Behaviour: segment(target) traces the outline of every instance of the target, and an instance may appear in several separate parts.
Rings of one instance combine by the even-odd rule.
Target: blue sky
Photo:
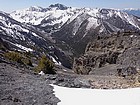
[[[47,7],[51,4],[59,3],[63,4],[67,6],[82,7],[86,7],[97,8],[95,7],[102,8],[116,8],[120,9],[127,8],[140,8],[140,0],[0,0],[0,11],[11,12],[15,10],[20,9],[26,8],[32,6],[38,6]]]

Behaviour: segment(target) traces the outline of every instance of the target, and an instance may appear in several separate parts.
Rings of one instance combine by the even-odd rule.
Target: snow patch
[[[41,38],[41,37],[37,35],[37,34],[32,32],[32,36],[33,35],[36,37]]]
[[[135,35],[131,35],[130,37],[132,38],[133,37],[138,37]]]
[[[37,74],[41,75],[45,75],[46,74],[42,71],[39,73]]]
[[[93,27],[96,28],[98,25],[99,27],[99,25],[96,18],[92,17],[93,18],[89,18],[88,21],[89,22],[86,28],[86,30],[90,30],[92,26]]]
[[[133,35],[130,36],[131,38],[135,36]]]
[[[62,65],[61,62],[57,61],[56,60],[54,57],[50,56],[50,57],[56,65]]]
[[[63,71],[68,71],[65,69],[63,69]]]
[[[90,89],[74,88],[70,88],[62,87],[50,84],[54,87],[54,89],[56,97],[57,97],[62,101],[57,104],[60,105],[140,105],[140,88],[126,89],[118,89],[110,90],[94,89]]]
[[[27,51],[27,52],[31,51],[32,53],[33,49],[29,48],[26,47],[18,44],[17,44],[13,44],[23,50]]]
[[[72,31],[73,35],[75,35],[80,27],[84,20],[88,18],[87,14],[80,14],[80,15],[76,17],[75,22],[73,28],[73,33]]]

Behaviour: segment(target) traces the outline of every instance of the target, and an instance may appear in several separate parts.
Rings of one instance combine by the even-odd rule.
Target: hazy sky
[[[86,7],[97,8],[95,7],[102,8],[116,8],[120,9],[125,8],[140,8],[140,0],[0,0],[0,11],[10,12],[15,10],[20,9],[26,8],[32,6],[38,6],[47,7],[51,4],[59,3],[63,4],[67,6],[82,7]]]

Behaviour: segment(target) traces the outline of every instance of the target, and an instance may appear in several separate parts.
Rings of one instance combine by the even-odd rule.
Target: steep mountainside
[[[1,12],[0,13],[0,34],[1,38],[5,39],[6,40],[12,45],[17,47],[22,50],[26,50],[33,51],[35,46],[38,47],[47,47],[47,43],[45,39],[41,37],[41,33],[38,32],[36,28],[29,25],[23,24],[15,20],[10,17],[9,16],[8,14]]]
[[[83,11],[76,17],[71,21],[71,19],[66,22],[57,32],[53,33],[53,37],[55,37],[57,41],[58,39],[65,42],[67,44],[72,47],[72,49],[76,51],[75,54],[79,55],[80,54],[84,52],[85,47],[89,41],[89,40],[93,39],[96,35],[100,34],[104,35],[105,34],[112,33],[120,31],[121,32],[127,30],[140,30],[140,23],[139,19],[131,15],[128,15],[127,13],[109,9],[93,9],[87,10],[89,9],[83,9]],[[80,45],[80,49],[79,47]]]
[[[129,75],[134,74],[136,73],[136,69],[139,70],[140,70],[140,59],[139,61],[140,55],[140,33],[130,32],[124,32],[126,33],[110,34],[112,35],[102,36],[98,36],[89,43],[86,48],[85,53],[85,54],[81,56],[77,59],[75,59],[73,67],[75,71],[76,72],[80,74],[87,74],[91,73],[93,74],[112,75],[119,75],[117,74],[124,75]]]
[[[60,48],[56,47],[51,39],[46,36],[48,35],[45,34],[37,28],[31,25],[26,25],[28,24],[21,23],[13,19],[7,14],[3,12],[0,12],[0,37],[10,45],[11,50],[27,51],[27,52],[29,51],[37,55],[43,54],[44,53],[48,54],[49,57],[57,64],[62,64],[62,65],[70,67],[69,55],[68,57]]]

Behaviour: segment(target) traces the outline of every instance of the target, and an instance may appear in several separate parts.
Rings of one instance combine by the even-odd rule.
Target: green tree
[[[30,58],[25,56],[24,54],[18,52],[12,51],[8,51],[10,52],[6,52],[4,55],[6,58],[12,61],[22,64],[30,66],[32,66],[32,63]]]
[[[54,68],[54,66],[52,62],[48,59],[47,58],[47,57],[43,55],[40,60],[38,66],[36,68],[36,72],[41,72],[42,71],[46,74],[55,74],[56,73],[53,68]]]
[[[14,61],[18,63],[24,63],[22,61],[22,57],[20,53],[13,51],[9,52],[6,52],[4,55],[5,57],[12,61]]]

